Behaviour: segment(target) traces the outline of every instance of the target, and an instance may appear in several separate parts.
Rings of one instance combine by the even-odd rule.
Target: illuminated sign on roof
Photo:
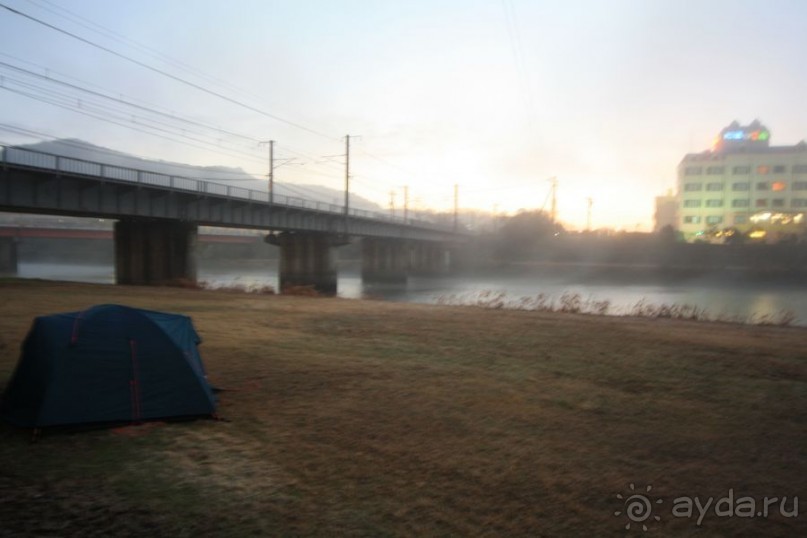
[[[744,140],[761,141],[767,141],[770,137],[770,133],[766,130],[745,131],[741,129],[739,130],[731,130],[723,133],[723,140],[735,140],[740,141]]]

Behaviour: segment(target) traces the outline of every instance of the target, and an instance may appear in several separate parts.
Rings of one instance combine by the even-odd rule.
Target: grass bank
[[[186,290],[0,280],[0,386],[5,385],[16,363],[20,344],[34,316],[111,302],[189,314],[203,339],[202,354],[213,383],[222,387],[220,411],[230,422],[199,421],[49,435],[31,445],[25,432],[0,427],[0,535],[21,536],[437,536],[623,536],[627,522],[640,535],[642,522],[662,536],[806,536],[807,514],[786,518],[771,507],[768,517],[727,517],[708,512],[701,521],[671,514],[676,497],[750,496],[761,505],[764,497],[794,497],[807,498],[807,329],[597,316]],[[631,521],[624,513],[631,483],[638,492],[652,484],[653,512],[660,520]]]

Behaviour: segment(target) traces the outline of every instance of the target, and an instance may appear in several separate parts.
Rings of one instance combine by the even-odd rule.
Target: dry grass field
[[[608,317],[204,291],[0,280],[0,388],[7,383],[33,316],[83,309],[94,304],[117,303],[190,315],[204,341],[200,349],[212,382],[220,388],[220,412],[228,421],[199,420],[84,431],[47,432],[38,443],[29,443],[29,432],[0,426],[0,536],[626,536],[806,536],[807,522],[807,329]],[[731,489],[735,498],[783,497],[804,499],[798,517],[784,517],[772,508],[768,517],[717,516],[713,508],[700,520],[673,515],[674,499],[724,497]],[[630,521],[617,494],[645,493],[648,484],[658,520]]]

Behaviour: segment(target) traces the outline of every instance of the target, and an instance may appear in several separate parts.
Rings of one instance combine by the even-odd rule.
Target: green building
[[[734,122],[721,131],[712,149],[700,153],[686,154],[678,168],[677,194],[678,206],[676,228],[682,232],[687,241],[703,240],[720,241],[736,231],[744,233],[754,240],[772,242],[804,234],[807,208],[807,142],[802,141],[792,146],[770,146],[771,132],[756,120],[745,127]]]

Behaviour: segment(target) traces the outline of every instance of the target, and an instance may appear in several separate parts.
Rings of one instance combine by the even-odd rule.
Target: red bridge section
[[[113,230],[61,228],[23,227],[0,226],[0,237],[31,238],[74,239],[86,239],[113,240]],[[258,240],[258,236],[252,235],[198,234],[198,242],[206,243],[251,244]]]

